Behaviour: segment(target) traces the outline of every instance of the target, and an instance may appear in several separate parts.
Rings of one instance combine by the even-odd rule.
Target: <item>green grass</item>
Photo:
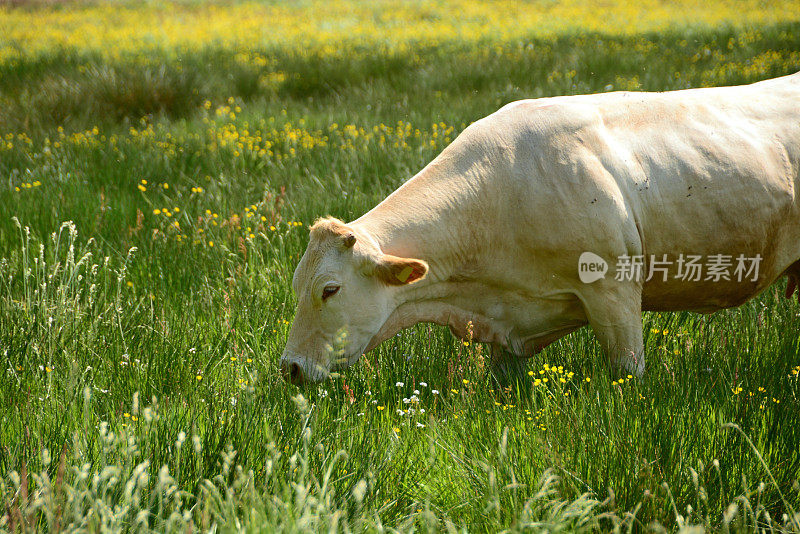
[[[351,220],[369,209],[436,155],[467,124],[519,98],[625,89],[660,90],[751,82],[800,70],[800,22],[770,26],[678,27],[662,33],[619,37],[579,32],[518,42],[418,44],[406,53],[352,49],[345,55],[303,54],[290,45],[260,50],[284,76],[265,85],[260,67],[235,61],[234,51],[212,45],[180,57],[153,55],[147,63],[62,52],[0,68],[0,312],[0,530],[79,528],[165,531],[216,525],[218,530],[442,530],[641,530],[699,525],[711,530],[800,529],[800,437],[800,402],[796,369],[800,362],[800,305],[781,297],[784,281],[740,308],[705,316],[687,313],[644,315],[647,367],[644,379],[617,382],[588,328],[569,335],[527,363],[535,378],[550,378],[538,387],[528,375],[507,389],[493,387],[485,366],[486,347],[453,339],[445,329],[422,324],[388,341],[341,376],[299,390],[282,382],[276,365],[295,309],[290,280],[314,218],[328,214]]]

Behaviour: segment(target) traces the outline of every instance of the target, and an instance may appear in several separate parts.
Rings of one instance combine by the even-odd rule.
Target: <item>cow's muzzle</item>
[[[302,385],[306,380],[302,367],[296,362],[292,362],[282,359],[280,363],[281,376],[288,382],[294,385]]]

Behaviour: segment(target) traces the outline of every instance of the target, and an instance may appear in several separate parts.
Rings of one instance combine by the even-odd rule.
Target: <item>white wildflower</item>
[[[175,443],[176,449],[180,450],[182,448],[184,441],[185,443],[186,436],[185,432],[181,431],[178,435],[177,439]]]

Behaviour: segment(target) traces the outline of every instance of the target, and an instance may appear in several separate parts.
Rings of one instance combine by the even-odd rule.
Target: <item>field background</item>
[[[471,122],[516,99],[617,90],[665,90],[752,82],[800,71],[800,1],[503,1],[280,2],[0,3],[0,531],[86,529],[174,531],[216,527],[217,531],[334,530],[673,530],[695,525],[711,530],[800,529],[800,397],[800,305],[782,298],[784,280],[741,308],[704,316],[686,313],[644,315],[648,369],[642,382],[610,372],[588,327],[571,335],[529,361],[524,377],[506,389],[493,387],[485,365],[486,347],[453,339],[444,329],[423,325],[399,334],[341,376],[299,390],[283,383],[276,366],[294,311],[290,277],[307,241],[307,228],[318,215],[356,218],[420,169]]]

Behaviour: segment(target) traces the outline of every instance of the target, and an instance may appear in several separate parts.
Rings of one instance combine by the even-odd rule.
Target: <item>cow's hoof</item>
[[[520,386],[525,382],[525,375],[526,361],[515,356],[510,358],[504,358],[500,360],[493,360],[490,369],[492,386],[497,389],[505,389],[509,387]]]

